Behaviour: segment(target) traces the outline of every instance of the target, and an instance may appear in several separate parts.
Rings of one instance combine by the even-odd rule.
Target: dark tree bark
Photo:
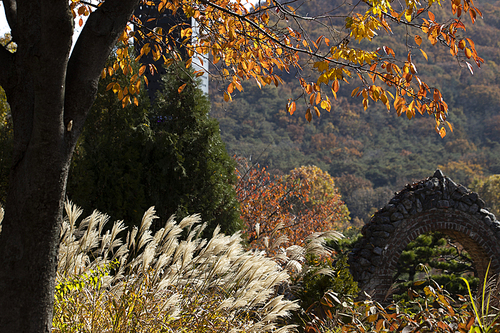
[[[0,47],[0,84],[5,90],[12,113],[14,125],[14,150],[5,214],[0,235],[0,332],[51,332],[52,313],[58,244],[69,164],[78,137],[81,132],[87,114],[94,100],[100,73],[112,49],[140,0],[107,0],[91,14],[70,57],[73,29],[73,20],[67,0],[3,0],[13,38],[17,45],[17,52],[13,54]],[[73,128],[68,130],[70,120]]]

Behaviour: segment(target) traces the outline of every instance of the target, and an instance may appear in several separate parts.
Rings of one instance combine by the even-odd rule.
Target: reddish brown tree
[[[285,236],[287,240],[280,246],[302,245],[307,236],[315,232],[322,232],[332,230],[342,231],[350,225],[348,209],[341,200],[332,177],[327,173],[315,166],[306,166],[294,169],[287,175],[278,176],[270,174],[266,169],[257,165],[249,166],[245,160],[240,159],[238,172],[239,180],[237,187],[237,194],[241,209],[241,215],[246,225],[246,236],[251,246],[255,248],[272,248],[273,243]]]

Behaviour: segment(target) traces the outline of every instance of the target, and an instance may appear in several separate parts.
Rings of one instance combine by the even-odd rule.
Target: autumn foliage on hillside
[[[344,230],[350,226],[350,221],[348,209],[341,199],[331,176],[316,166],[303,166],[292,170],[289,174],[279,176],[273,175],[264,167],[249,164],[248,160],[238,159],[239,165],[237,172],[239,180],[236,190],[241,209],[241,216],[246,226],[246,236],[249,244],[254,248],[268,248],[279,239],[286,237],[286,241],[280,245],[286,247],[294,244],[301,245],[306,237],[313,233],[331,230]]]

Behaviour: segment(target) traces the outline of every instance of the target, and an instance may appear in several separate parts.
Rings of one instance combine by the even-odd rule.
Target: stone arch
[[[490,272],[500,273],[500,223],[493,214],[486,210],[484,201],[474,192],[461,185],[457,184],[437,170],[433,176],[407,186],[393,197],[387,205],[374,214],[370,221],[362,229],[363,236],[358,242],[349,256],[350,268],[354,278],[358,283],[361,289],[365,291],[378,301],[384,301],[393,282],[392,277],[401,254],[408,244],[420,235],[433,231],[439,231],[448,235],[461,244],[470,255],[481,281],[483,280],[487,267],[491,260]]]

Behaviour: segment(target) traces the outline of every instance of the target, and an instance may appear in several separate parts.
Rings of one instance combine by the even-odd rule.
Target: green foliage
[[[329,258],[324,261],[317,257],[309,257],[306,264],[313,267],[305,275],[301,277],[300,286],[296,294],[299,297],[301,306],[304,310],[317,308],[320,303],[320,301],[326,292],[334,293],[338,299],[344,299],[347,297],[353,297],[357,296],[359,289],[349,270],[349,266],[347,262],[347,256],[341,255],[334,259]],[[320,274],[320,271],[326,268],[332,271],[330,274]],[[339,309],[342,307],[336,307]]]
[[[220,137],[218,121],[209,116],[210,107],[208,99],[203,94],[186,70],[172,66],[167,69],[167,73],[163,80],[163,90],[156,98],[149,117],[154,135],[152,145],[149,149],[149,163],[147,167],[146,180],[149,195],[157,205],[160,216],[168,216],[175,213],[177,217],[181,218],[194,213],[200,213],[202,218],[209,223],[205,235],[209,235],[218,224],[225,233],[233,233],[243,227],[239,218],[239,208],[234,187],[237,180],[234,172],[236,164],[228,154]],[[185,84],[180,94],[178,89]]]
[[[172,213],[181,218],[198,212],[209,225],[205,235],[210,234],[218,224],[225,233],[232,233],[240,229],[239,208],[233,187],[236,182],[234,171],[235,164],[226,151],[220,136],[217,121],[209,116],[209,102],[197,86],[188,70],[172,66],[163,79],[163,89],[151,107],[147,95],[143,92],[136,105],[130,104],[124,108],[111,91],[105,90],[111,79],[106,77],[99,84],[98,96],[91,110],[83,133],[75,152],[68,182],[68,196],[77,202],[86,210],[95,209],[108,212],[113,218],[129,221],[140,220],[141,212],[151,205],[156,205],[160,217],[166,220]],[[126,82],[130,79],[122,75],[119,79]],[[186,83],[181,93],[177,88]]]
[[[88,211],[95,209],[108,212],[113,218],[131,221],[140,220],[143,211],[153,204],[147,196],[147,191],[144,179],[145,168],[148,162],[145,153],[145,148],[152,139],[148,116],[149,102],[146,94],[142,93],[138,107],[132,104],[123,108],[121,103],[111,91],[105,89],[112,80],[108,77],[99,82],[97,97],[87,117],[85,127],[75,150],[68,179],[67,193],[69,197]],[[126,82],[129,78],[122,75],[119,80]]]
[[[399,258],[397,269],[394,275],[394,279],[397,283],[397,290],[394,296],[395,301],[401,299],[408,300],[407,289],[422,290],[428,286],[430,282],[425,282],[414,286],[415,281],[420,280],[430,274],[429,278],[437,283],[453,295],[463,294],[467,291],[461,280],[462,275],[466,277],[473,287],[477,288],[479,282],[477,277],[474,277],[474,270],[470,256],[460,245],[454,242],[440,232],[434,232],[418,236],[414,241],[410,242]]]

